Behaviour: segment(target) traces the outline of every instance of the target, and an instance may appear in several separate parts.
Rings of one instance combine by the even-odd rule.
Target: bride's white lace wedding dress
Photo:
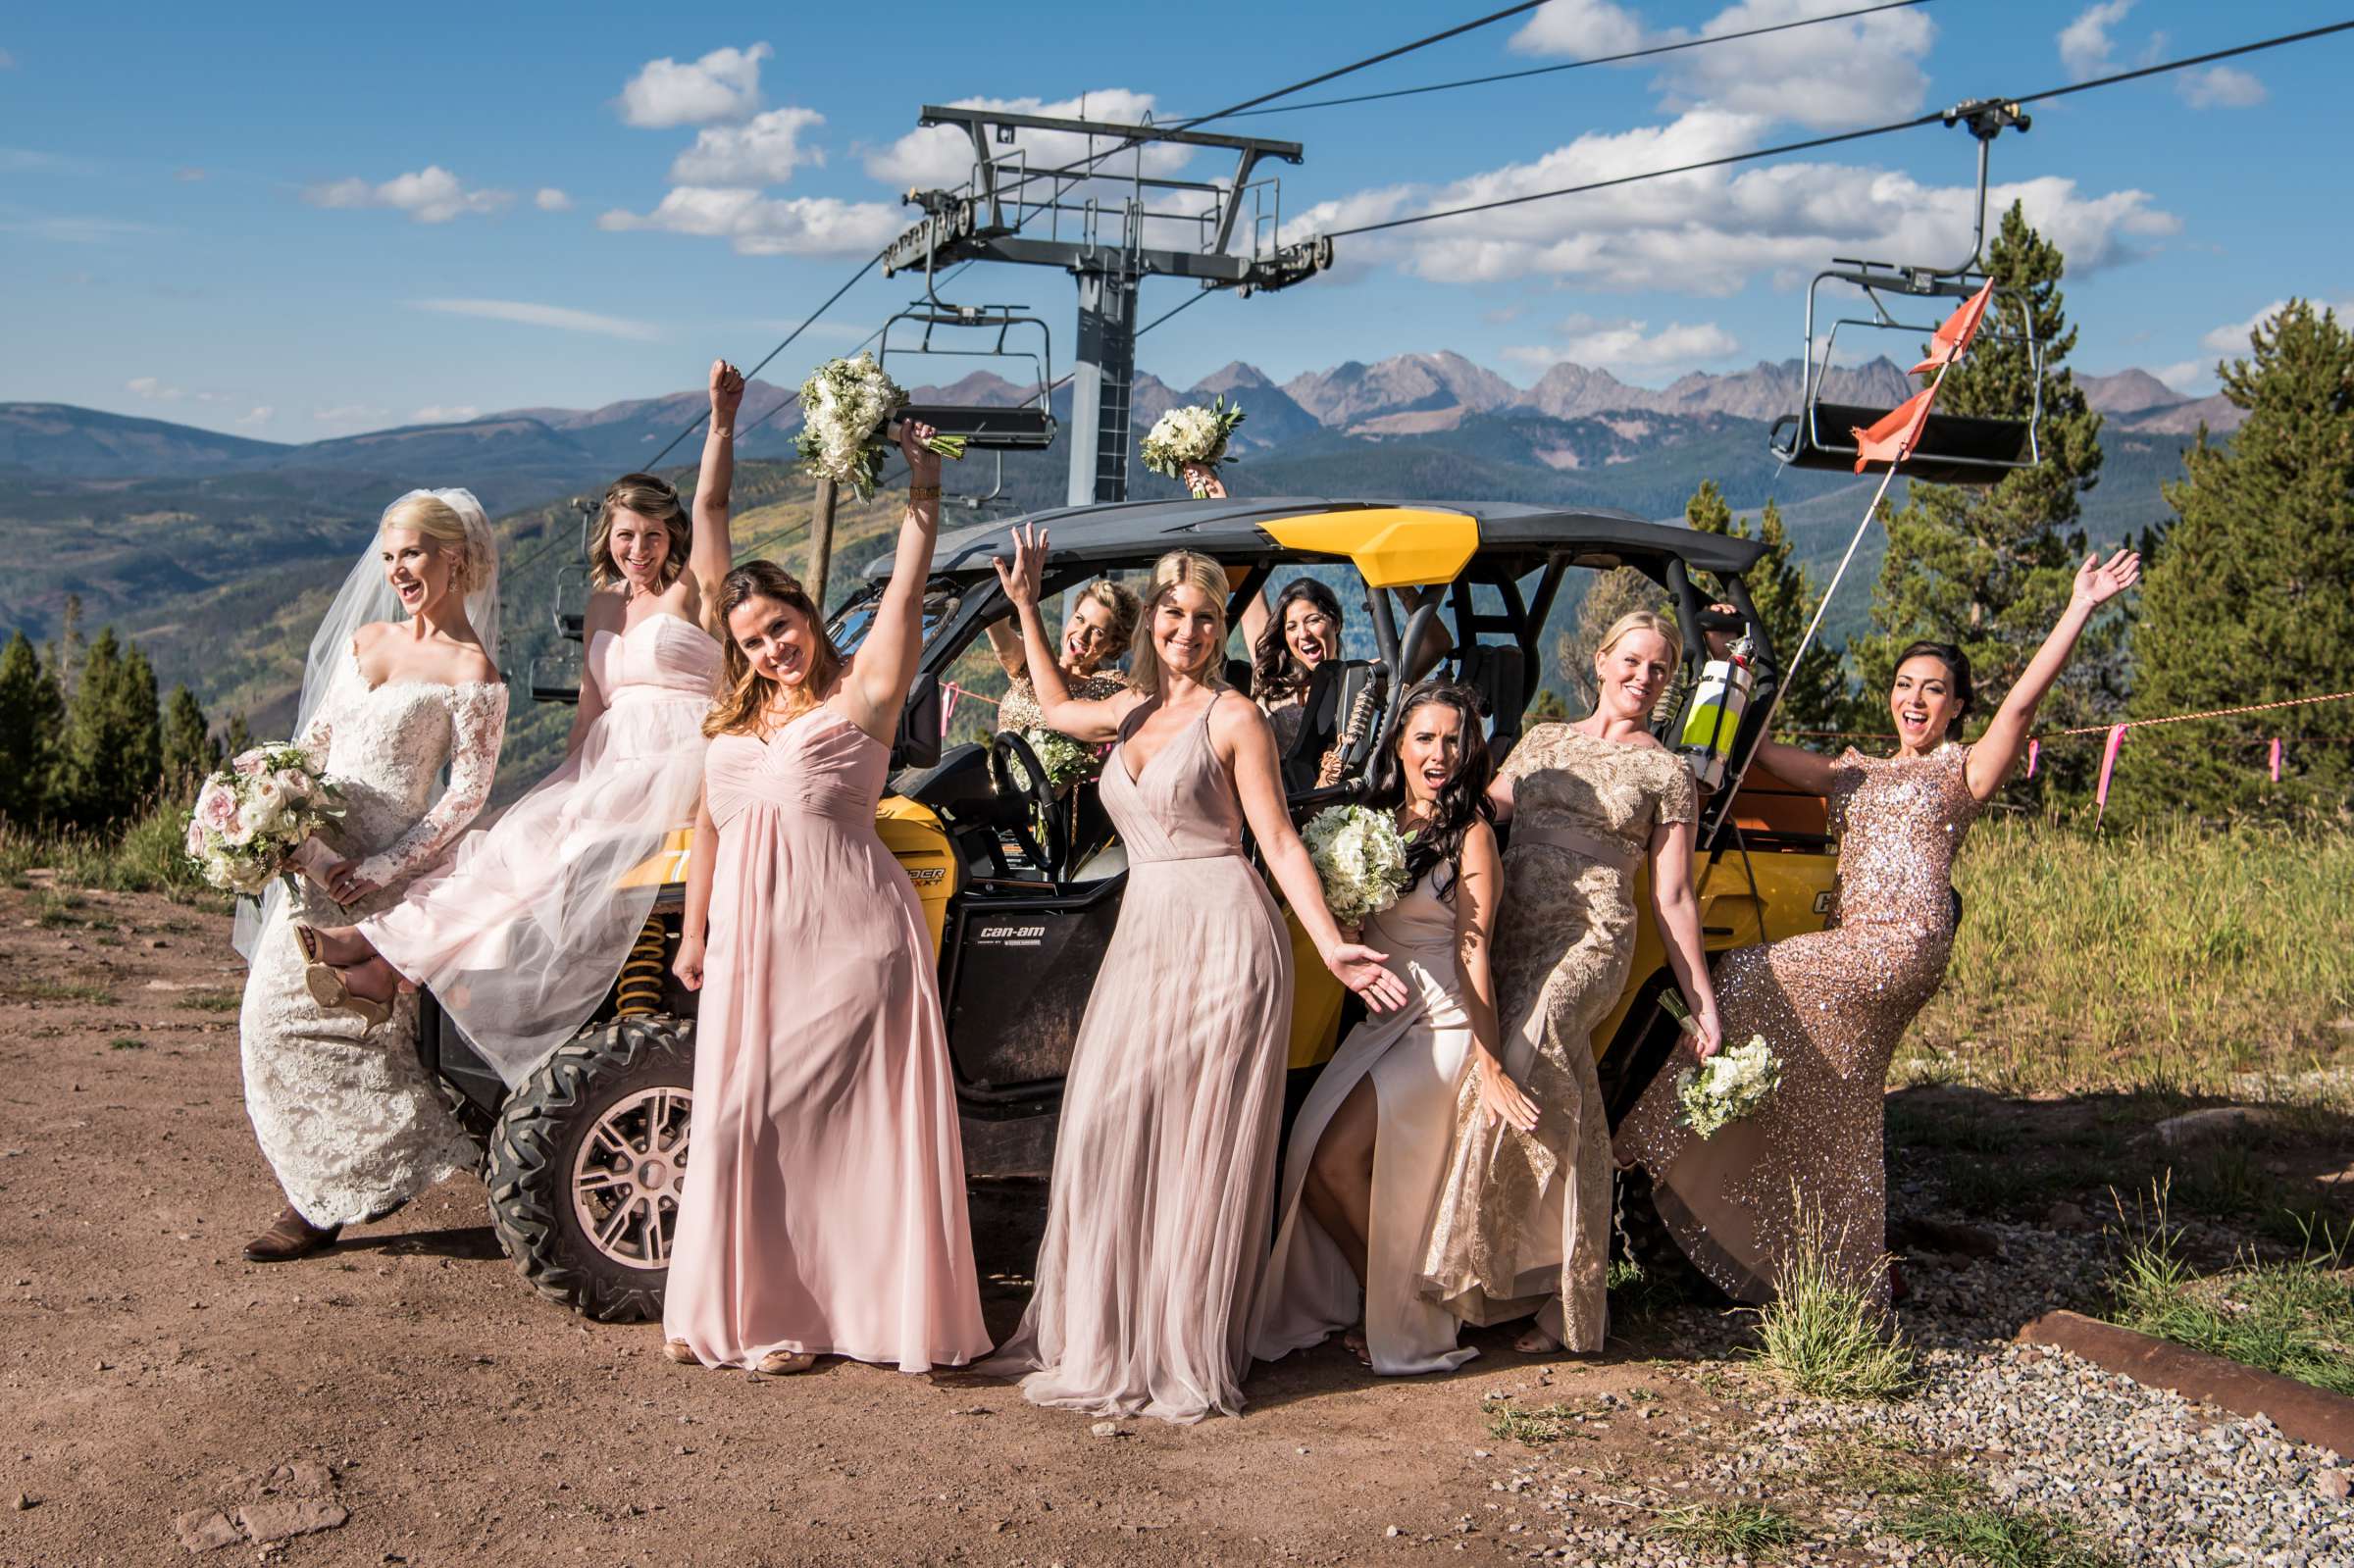
[[[371,1031],[353,1014],[323,1012],[310,997],[292,924],[336,925],[394,903],[403,884],[430,866],[471,821],[488,796],[504,729],[507,695],[504,683],[391,681],[372,687],[348,651],[302,741],[325,752],[325,772],[343,787],[344,818],[321,835],[338,855],[363,857],[362,871],[381,890],[345,908],[309,881],[277,905],[253,947],[240,1019],[247,1110],[260,1145],[292,1205],[316,1228],[351,1224],[381,1214],[476,1161],[474,1146],[442,1102],[415,1055],[416,997],[401,996],[389,1023]],[[446,765],[449,784],[435,792]]]

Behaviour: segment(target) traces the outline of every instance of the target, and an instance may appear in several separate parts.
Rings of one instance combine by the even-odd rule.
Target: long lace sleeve
[[[452,736],[447,788],[419,821],[384,849],[362,863],[358,873],[383,887],[408,879],[435,859],[471,822],[488,798],[503,738],[508,695],[504,683],[465,685],[451,688]]]

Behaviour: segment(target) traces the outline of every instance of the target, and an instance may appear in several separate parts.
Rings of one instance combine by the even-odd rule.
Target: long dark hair
[[[1305,599],[1331,620],[1336,631],[1344,624],[1340,603],[1330,588],[1308,577],[1292,580],[1282,590],[1271,611],[1270,618],[1254,650],[1253,696],[1263,701],[1282,701],[1305,693],[1310,672],[1292,652],[1285,636],[1285,619],[1290,604]]]
[[[1957,644],[1923,639],[1914,641],[1901,651],[1891,668],[1891,681],[1904,664],[1917,657],[1932,657],[1945,664],[1949,673],[1951,688],[1958,705],[1953,719],[1948,726],[1948,732],[1967,718],[1974,706],[1971,669],[1966,652]]]
[[[757,671],[728,630],[728,618],[736,608],[755,598],[766,598],[796,612],[809,623],[813,642],[809,670],[800,687],[793,717],[824,700],[831,692],[843,663],[818,610],[798,580],[771,560],[755,559],[740,564],[722,580],[714,612],[724,660],[720,690],[702,724],[704,735],[715,737],[724,733],[758,733],[778,684]]]
[[[1398,747],[1416,709],[1435,704],[1451,708],[1458,717],[1460,748],[1458,765],[1434,801],[1431,826],[1407,842],[1407,891],[1437,868],[1455,866],[1470,825],[1494,817],[1487,794],[1494,765],[1481,728],[1477,696],[1469,687],[1441,681],[1425,681],[1408,688],[1401,700],[1389,742],[1376,757],[1363,803],[1377,809],[1396,809],[1408,797]],[[1453,876],[1433,883],[1434,893],[1443,898],[1452,895]]]

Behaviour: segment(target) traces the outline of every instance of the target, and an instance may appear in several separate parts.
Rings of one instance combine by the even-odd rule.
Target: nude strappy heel
[[[297,922],[292,929],[298,946],[305,960],[305,986],[314,1002],[324,1011],[349,1013],[359,1018],[367,1029],[374,1030],[389,1022],[393,1009],[391,1003],[375,1001],[352,993],[340,971],[323,959],[317,933],[306,925]]]

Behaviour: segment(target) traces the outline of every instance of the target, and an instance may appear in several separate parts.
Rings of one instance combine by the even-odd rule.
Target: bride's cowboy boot
[[[311,927],[296,922],[291,930],[305,961],[305,983],[311,998],[325,1012],[348,1012],[360,1018],[365,1028],[373,1030],[386,1024],[392,1016],[393,1006],[351,993],[341,970],[323,959],[318,935]]]
[[[245,1243],[242,1254],[247,1261],[268,1263],[294,1260],[321,1252],[332,1246],[339,1237],[340,1225],[322,1229],[313,1226],[289,1203],[269,1229]]]

